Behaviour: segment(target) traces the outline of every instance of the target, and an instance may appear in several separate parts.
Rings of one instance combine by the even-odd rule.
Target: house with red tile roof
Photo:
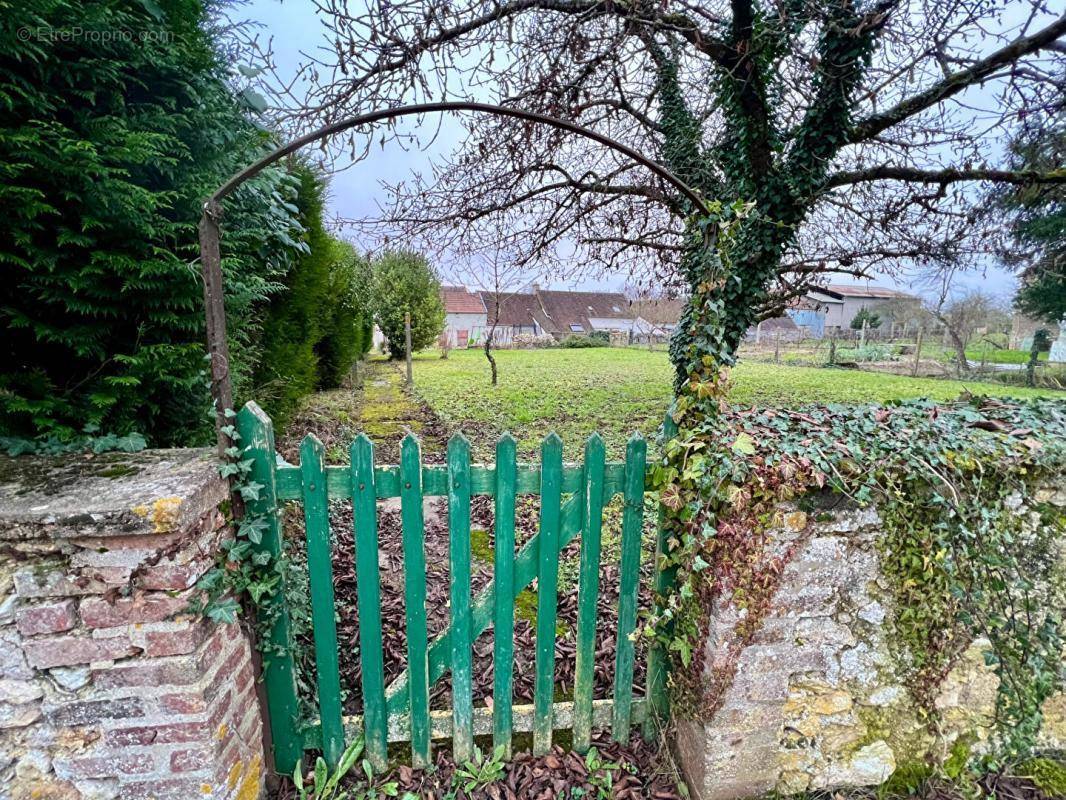
[[[499,296],[499,317],[494,342],[504,347],[517,335],[550,336],[557,340],[600,332],[629,340],[654,333],[656,326],[641,318],[636,307],[623,294],[615,292],[579,292],[542,289],[535,283],[530,292],[506,293]],[[462,286],[443,286],[442,293],[446,315],[446,334],[452,346],[463,347],[474,341],[480,341],[496,316],[497,294],[488,291],[474,292]]]
[[[450,347],[464,348],[472,341],[477,341],[483,335],[486,323],[486,308],[479,293],[469,291],[465,286],[441,286],[441,295],[445,310],[445,327],[443,335]]]

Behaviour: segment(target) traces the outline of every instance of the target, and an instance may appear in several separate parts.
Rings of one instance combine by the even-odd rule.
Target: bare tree
[[[969,372],[971,368],[966,351],[978,331],[983,328],[996,327],[1009,318],[1009,313],[1001,300],[985,292],[975,289],[962,292],[954,291],[952,287],[954,272],[949,270],[940,275],[938,290],[927,306],[932,317],[943,326],[956,355],[957,371],[960,375]]]
[[[972,262],[988,249],[975,208],[982,183],[1066,182],[1066,172],[998,168],[998,141],[1019,122],[1057,113],[1062,108],[1065,20],[1041,0],[1011,0],[1005,4],[950,0],[671,0],[656,3],[609,0],[386,0],[315,0],[333,36],[333,51],[309,63],[297,80],[310,83],[310,95],[294,91],[288,79],[272,81],[282,123],[300,127],[318,125],[358,111],[408,100],[469,98],[497,101],[574,120],[654,156],[715,204],[697,209],[643,170],[585,141],[540,127],[482,118],[470,122],[465,143],[432,173],[396,183],[386,222],[409,236],[432,240],[437,246],[505,246],[525,265],[572,261],[605,269],[633,271],[648,284],[684,286],[691,300],[672,352],[681,379],[694,347],[728,364],[751,322],[833,274],[862,276],[914,266],[929,268]],[[701,256],[701,236],[727,220],[738,202],[751,209],[738,220],[727,266]],[[715,344],[693,342],[694,322],[714,312]],[[371,139],[363,138],[352,155],[367,153]],[[379,132],[383,139],[401,135],[390,127]]]
[[[498,386],[498,366],[492,351],[494,346],[503,308],[516,295],[530,288],[536,277],[511,253],[498,247],[472,255],[470,265],[457,271],[463,281],[488,296],[489,301],[486,305],[486,329],[482,348],[491,370],[491,386]]]

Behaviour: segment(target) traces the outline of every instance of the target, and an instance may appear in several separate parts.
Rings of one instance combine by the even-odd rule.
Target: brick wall
[[[218,625],[184,613],[196,581],[214,562],[220,544],[228,534],[220,508],[227,495],[209,453],[197,449],[100,456],[0,459],[0,800],[191,800],[254,800],[262,793],[262,729],[249,641],[237,625]]]

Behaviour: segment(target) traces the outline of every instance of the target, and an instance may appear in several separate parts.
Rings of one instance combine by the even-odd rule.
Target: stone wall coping
[[[172,534],[184,532],[200,518],[227,498],[227,484],[219,475],[215,451],[207,448],[177,449],[155,449],[131,453],[0,456],[0,540],[28,540]]]

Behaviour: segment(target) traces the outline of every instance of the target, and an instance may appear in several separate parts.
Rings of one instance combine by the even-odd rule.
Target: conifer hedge
[[[204,0],[37,0],[6,5],[0,19],[0,257],[0,436],[71,438],[86,428],[120,434],[140,430],[153,445],[202,442],[211,439],[196,231],[200,202],[228,176],[274,145],[274,137],[257,122],[255,94],[237,91],[221,53],[226,52]],[[299,200],[308,179],[280,168],[265,171],[227,200],[223,225],[223,256],[234,379],[237,397],[248,397],[270,342],[263,329],[286,302],[305,303],[302,271],[290,274],[314,242],[305,235]],[[321,294],[322,277],[312,287]]]

